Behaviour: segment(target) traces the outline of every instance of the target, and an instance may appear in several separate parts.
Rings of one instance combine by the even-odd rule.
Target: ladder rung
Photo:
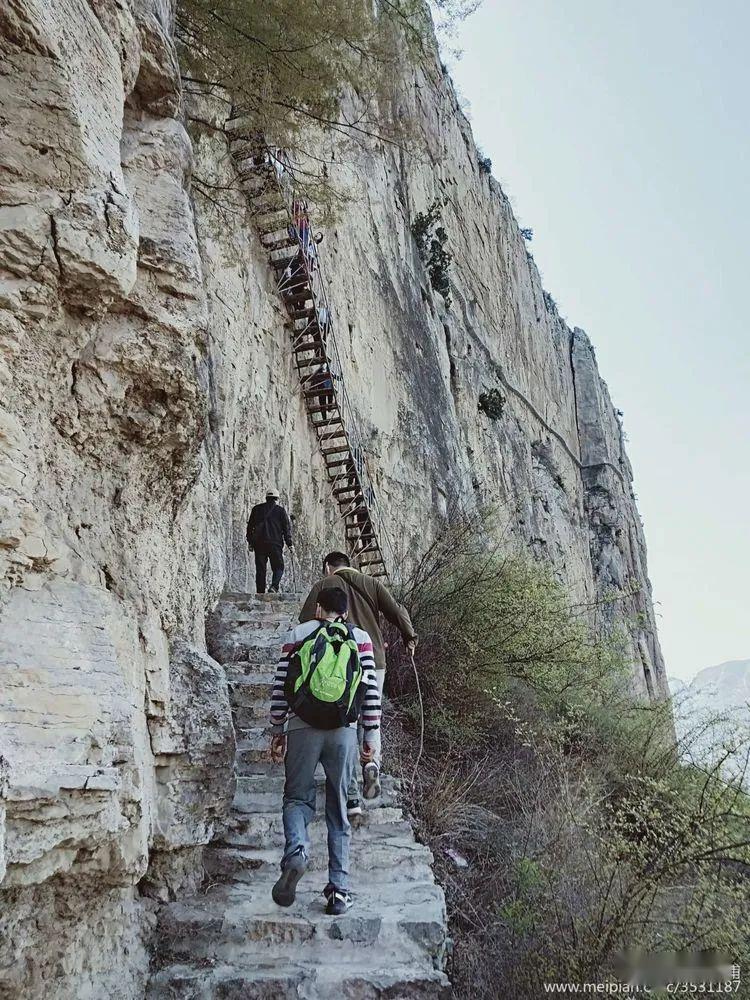
[[[353,485],[332,490],[334,496],[339,496],[346,493],[351,493],[355,494],[352,500],[352,502],[361,498],[364,502],[364,498],[358,485]]]
[[[320,352],[321,342],[320,340],[315,339],[313,340],[297,340],[293,341],[293,351],[296,353],[304,353],[312,350]]]
[[[270,176],[261,172],[257,166],[253,164],[251,158],[246,155],[233,154],[233,160],[237,177],[247,198],[251,200],[262,195],[268,195],[276,187],[273,183]]]
[[[311,317],[315,315],[315,307],[311,307],[305,310],[293,309],[289,310],[291,318],[294,320],[299,320],[307,317]]]
[[[287,232],[287,227],[280,221],[263,225],[256,221],[255,227],[260,235],[260,240],[264,247],[270,252],[274,250],[283,250],[285,245],[293,245],[299,248],[297,241]],[[275,233],[280,234],[274,239],[268,239]],[[278,247],[271,246],[275,243],[279,243]]]
[[[339,415],[327,420],[315,421],[313,425],[316,428],[339,425],[343,427],[343,423]]]
[[[320,365],[328,365],[328,358],[324,356],[315,356],[315,357],[296,361],[298,368],[305,368]],[[330,367],[325,370],[330,373]]]
[[[294,350],[303,351],[315,350],[318,354],[323,353],[323,343],[321,338],[316,335],[315,329],[311,328],[303,328],[302,330],[292,331],[292,345]]]
[[[288,216],[285,204],[278,198],[273,199],[274,204],[258,204],[264,197],[267,201],[271,201],[266,192],[251,200],[251,204],[255,218],[257,226],[265,228],[265,224],[258,222],[260,218],[277,216],[283,213],[285,218],[283,223],[280,219],[272,231],[287,229],[288,223]]]
[[[347,441],[339,447],[321,448],[321,452],[324,456],[329,455],[336,454],[340,454],[345,451],[348,452],[350,451],[349,446]]]
[[[265,225],[257,222],[258,218],[269,217],[281,214],[283,211],[286,217],[286,209],[283,202],[279,198],[278,193],[270,192],[266,189],[259,192],[254,196],[250,196],[251,205],[253,214],[256,220],[256,225],[265,227]],[[277,228],[286,228],[282,225],[277,225]]]
[[[312,337],[319,351],[323,348],[323,341],[315,318],[309,319],[300,318],[296,320],[292,319],[285,325],[290,331],[293,339],[298,340],[304,337]]]
[[[323,395],[333,396],[333,388],[329,385],[320,385],[307,388],[303,388],[302,392],[305,397],[309,399],[313,399]],[[317,373],[313,373],[313,375],[305,377],[306,379],[312,377],[317,378],[321,376],[326,376],[326,372],[321,372]]]
[[[286,305],[301,303],[313,299],[313,294],[311,289],[307,288],[300,291],[296,291],[286,295],[286,290],[282,290],[282,296]]]
[[[330,460],[326,459],[326,465],[329,470],[336,467],[353,465],[353,461],[350,455],[349,457],[339,460]]]
[[[314,413],[324,411],[328,412],[335,411],[339,412],[338,405],[334,402],[329,405],[321,406],[307,406],[308,413]],[[316,426],[320,426],[322,424],[316,424]]]
[[[293,248],[298,252],[299,248],[299,244],[297,240],[292,238],[287,235],[276,240],[267,240],[262,237],[270,235],[274,232],[280,232],[284,227],[280,227],[265,234],[261,234],[261,241],[265,249],[269,252],[275,252],[280,250]],[[296,255],[296,253],[285,259],[287,263]],[[275,262],[280,260],[280,258],[276,258]]]
[[[267,249],[271,248],[271,244],[279,244],[279,246],[274,246],[273,249],[279,249],[285,247],[285,241],[290,241],[291,239],[287,233],[285,236],[279,235],[273,240],[268,239],[276,234],[286,233],[286,227],[281,223],[273,225],[261,227],[257,226],[263,244]]]
[[[289,257],[279,258],[270,260],[271,267],[278,271],[282,271],[288,267],[290,262],[296,258],[296,254]],[[299,245],[294,240],[294,247]]]
[[[324,433],[319,436],[319,443],[322,444],[326,442],[334,440],[337,438],[342,438],[346,441],[348,441],[346,433],[343,429],[342,431],[338,432],[334,432]]]

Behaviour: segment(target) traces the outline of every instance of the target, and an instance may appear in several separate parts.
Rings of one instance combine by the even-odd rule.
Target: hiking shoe
[[[363,794],[365,799],[369,800],[377,798],[381,794],[380,771],[379,767],[377,763],[372,762],[365,765],[363,769]]]
[[[348,891],[339,889],[329,882],[323,891],[327,901],[325,913],[329,915],[341,915],[347,912],[353,904],[353,900],[351,895]]]
[[[361,821],[363,814],[362,805],[358,799],[347,800],[347,817],[350,823],[356,826]]]
[[[304,850],[300,847],[286,859],[281,875],[272,889],[272,898],[279,906],[289,907],[295,900],[297,884],[306,871],[307,865],[307,860]]]

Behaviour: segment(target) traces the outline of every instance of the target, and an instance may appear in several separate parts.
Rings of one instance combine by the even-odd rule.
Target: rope
[[[420,737],[419,750],[415,762],[410,782],[413,791],[417,772],[423,755],[424,748],[425,726],[424,705],[420,682],[415,660],[414,653],[410,651],[409,655],[414,673],[416,684],[420,710]]]

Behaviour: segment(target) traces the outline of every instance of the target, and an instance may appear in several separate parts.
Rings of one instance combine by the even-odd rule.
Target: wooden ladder
[[[246,195],[261,242],[265,248],[288,314],[292,350],[310,423],[316,434],[334,498],[344,522],[347,551],[359,569],[373,576],[388,576],[386,564],[373,517],[374,493],[367,474],[362,447],[353,446],[345,421],[345,393],[342,374],[332,359],[332,319],[327,304],[323,305],[313,286],[313,278],[293,214],[272,161],[256,143],[241,134],[240,118],[227,123],[231,152],[242,188]]]

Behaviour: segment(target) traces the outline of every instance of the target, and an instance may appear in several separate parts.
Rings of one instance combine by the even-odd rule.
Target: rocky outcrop
[[[0,97],[4,136],[0,151],[0,588],[0,992],[18,998],[141,997],[156,904],[193,890],[202,876],[202,850],[222,823],[232,797],[234,738],[222,667],[206,654],[205,619],[225,585],[247,589],[244,517],[270,481],[280,488],[297,527],[299,559],[291,568],[298,586],[314,572],[322,547],[342,544],[315,440],[306,423],[280,302],[236,181],[225,138],[214,130],[188,137],[168,0],[10,0],[0,8]],[[457,505],[471,512],[490,498],[502,512],[507,538],[550,564],[575,594],[593,601],[624,593],[617,613],[629,615],[636,688],[658,694],[665,688],[645,568],[645,549],[617,419],[584,334],[567,329],[544,290],[502,190],[480,167],[469,128],[438,62],[405,71],[398,97],[422,139],[418,154],[375,148],[336,153],[335,179],[353,195],[322,244],[346,379],[397,561],[408,560]],[[411,234],[412,222],[438,198],[453,255],[451,309],[432,291]],[[493,418],[478,408],[480,395],[496,388],[503,404]]]
[[[0,578],[3,588],[0,630],[0,753],[8,764],[3,829],[5,877],[0,886],[0,994],[18,997],[142,996],[146,964],[145,939],[152,926],[150,904],[138,887],[160,897],[193,882],[201,852],[231,800],[232,727],[223,672],[204,652],[203,610],[224,576],[186,568],[204,563],[195,538],[208,485],[198,486],[208,424],[205,292],[188,188],[190,143],[178,114],[181,88],[167,20],[135,3],[71,0],[56,5],[15,0],[0,11],[1,95],[5,135],[0,160]]]

